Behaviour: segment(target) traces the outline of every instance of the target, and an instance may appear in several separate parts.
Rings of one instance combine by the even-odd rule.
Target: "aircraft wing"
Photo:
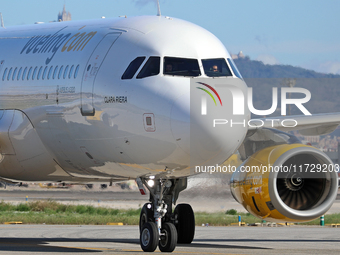
[[[264,128],[272,128],[280,130],[286,132],[295,130],[299,130],[300,134],[308,136],[314,136],[327,134],[333,132],[337,127],[340,123],[340,112],[336,113],[318,114],[309,115],[287,116],[280,116],[276,117],[255,119],[251,119],[249,123],[249,129],[248,134],[253,134],[256,130]]]

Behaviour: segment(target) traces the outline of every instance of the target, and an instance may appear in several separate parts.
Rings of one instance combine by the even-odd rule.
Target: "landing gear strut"
[[[189,204],[181,204],[177,205],[174,212],[172,212],[172,204],[176,204],[179,193],[187,187],[187,179],[161,179],[154,179],[154,185],[149,185],[148,179],[140,179],[150,192],[150,203],[145,203],[141,211],[139,224],[140,234],[140,245],[144,252],[152,252],[157,248],[157,244],[161,252],[172,252],[178,243],[191,243],[194,237],[195,227],[195,222],[193,210]]]

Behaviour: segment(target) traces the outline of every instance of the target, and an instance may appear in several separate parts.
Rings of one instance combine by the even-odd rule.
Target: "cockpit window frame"
[[[156,76],[160,74],[160,70],[161,58],[160,56],[150,56],[136,77],[137,79],[141,79],[149,77]],[[155,63],[153,72],[150,72],[151,69],[152,71],[152,65]]]
[[[228,62],[235,76],[243,80],[243,78],[237,67],[232,58],[227,58],[227,62]]]
[[[211,58],[201,59],[202,65],[203,71],[204,69],[204,73],[207,77],[214,78],[218,78],[233,77],[233,73],[229,65],[227,60],[223,57],[219,58]],[[215,66],[217,67],[216,69],[217,71],[214,70]],[[225,70],[225,72],[222,71]],[[224,63],[223,61],[224,59]],[[209,71],[208,69],[209,67]]]
[[[133,60],[130,63],[123,74],[121,78],[123,80],[128,80],[133,78],[144,62],[146,58],[146,56],[141,56],[137,57]]]
[[[202,75],[201,69],[199,60],[195,58],[188,58],[178,57],[168,56],[164,56],[163,61],[163,75],[169,76],[182,77],[198,77]],[[182,66],[180,62],[180,61],[182,61]],[[183,66],[188,68],[182,68]],[[168,69],[171,68],[171,70]]]

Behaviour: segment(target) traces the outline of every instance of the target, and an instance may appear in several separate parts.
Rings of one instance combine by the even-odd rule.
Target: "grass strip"
[[[139,221],[139,217],[141,209],[116,209],[101,207],[96,207],[88,205],[78,205],[62,204],[52,200],[42,200],[38,201],[33,201],[16,205],[2,201],[0,204],[0,223],[15,221],[20,221],[24,224],[58,224],[87,225],[105,225],[110,222],[121,222],[128,225],[138,225]],[[226,212],[216,212],[212,213],[202,212],[195,212],[196,225],[200,226],[208,224],[211,226],[227,226],[238,221],[238,215],[240,215],[242,222],[245,222],[249,224],[261,222],[261,220],[248,213],[240,213],[233,209]],[[330,214],[325,216],[325,224],[340,224],[340,214]],[[302,223],[300,224],[309,225],[319,225],[321,220],[317,219],[310,222]]]

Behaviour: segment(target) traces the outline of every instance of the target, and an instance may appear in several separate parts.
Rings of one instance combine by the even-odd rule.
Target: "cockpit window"
[[[160,57],[150,57],[145,64],[142,69],[139,73],[136,78],[139,79],[148,77],[158,75],[160,72]]]
[[[129,65],[122,76],[121,79],[132,79],[135,74],[143,62],[144,62],[145,58],[146,57],[138,57],[134,59]]]
[[[235,75],[236,76],[241,79],[243,79],[235,64],[233,60],[228,58],[228,61]]]
[[[224,58],[220,58],[216,59],[202,59],[202,62],[204,70],[206,75],[210,77],[215,77],[232,76],[232,74]]]
[[[200,76],[201,74],[198,62],[198,60],[196,59],[177,58],[173,57],[164,57],[164,68],[163,72],[165,75],[182,76],[188,76],[193,77]]]

